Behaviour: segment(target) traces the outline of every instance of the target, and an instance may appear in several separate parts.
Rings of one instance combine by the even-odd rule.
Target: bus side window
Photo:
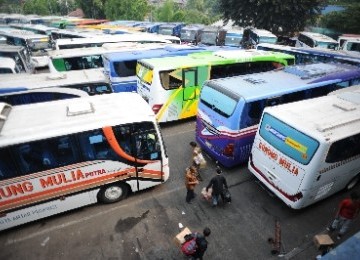
[[[57,138],[53,141],[54,143],[53,147],[55,148],[55,154],[58,165],[56,166],[62,166],[72,164],[77,162],[78,161],[77,154],[74,148],[77,147],[73,144],[73,140],[68,136],[62,136],[64,137],[59,137]]]
[[[306,91],[300,91],[298,92],[297,92],[286,94],[282,96],[283,103],[288,103],[302,100],[306,98]]]
[[[18,172],[15,168],[15,164],[11,157],[9,148],[3,148],[1,149],[0,150],[0,181],[5,179],[12,178],[17,176]]]
[[[242,114],[242,119],[240,120],[241,124],[240,128],[252,126],[259,123],[264,107],[264,102],[260,100],[261,101],[256,101],[249,103],[245,103],[244,110],[244,111]]]
[[[360,148],[360,134],[356,134],[356,135],[348,137],[344,139],[337,141],[331,145],[325,161],[328,163],[332,163],[341,161],[359,155],[360,153],[359,146]]]

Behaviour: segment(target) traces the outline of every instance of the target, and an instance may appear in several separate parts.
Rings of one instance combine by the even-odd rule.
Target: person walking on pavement
[[[185,184],[187,191],[186,198],[186,202],[190,204],[192,199],[195,198],[195,193],[194,191],[196,186],[199,182],[196,177],[196,168],[193,166],[186,168],[185,177]]]
[[[194,254],[190,256],[191,258],[189,259],[193,260],[198,259],[202,260],[204,254],[207,249],[208,242],[206,238],[207,237],[211,234],[211,232],[210,228],[207,227],[203,229],[203,234],[199,233],[195,233],[194,236],[196,236],[196,243],[197,247],[195,252]]]
[[[337,239],[341,239],[341,237],[345,234],[349,227],[352,221],[356,218],[359,213],[360,207],[360,199],[359,195],[355,192],[350,193],[350,198],[347,198],[341,201],[335,218],[332,223],[327,229],[327,230],[332,232],[333,231],[339,228],[339,232],[337,238]]]
[[[223,203],[225,203],[224,192],[224,188],[227,189],[228,189],[228,187],[226,179],[221,173],[222,173],[221,169],[218,167],[216,170],[217,175],[213,177],[210,181],[207,187],[206,186],[206,190],[207,192],[210,187],[212,188],[212,201],[213,207],[217,206],[219,201],[219,197],[221,196]]]

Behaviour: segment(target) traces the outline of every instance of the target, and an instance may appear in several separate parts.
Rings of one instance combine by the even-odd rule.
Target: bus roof
[[[31,104],[11,107],[8,116],[3,111],[8,110],[9,106],[4,110],[4,103],[0,103],[0,111],[2,115],[3,126],[0,130],[0,147],[12,144],[15,144],[59,136],[115,125],[136,122],[155,121],[154,113],[142,97],[135,93],[112,93],[114,94],[99,95],[40,103]]]
[[[294,59],[294,56],[282,53],[273,52],[250,49],[252,50],[238,50],[229,50],[210,52],[194,53],[187,56],[168,57],[160,58],[146,59],[142,59],[140,62],[147,65],[149,67],[155,68],[155,66],[158,70],[175,69],[181,67],[186,67],[206,65],[215,64],[227,64],[230,62],[236,62],[240,63],[243,62],[260,61],[275,60],[276,58],[283,59]]]
[[[47,42],[49,38],[49,36],[41,34],[37,34],[33,32],[29,31],[21,30],[1,31],[0,29],[0,35],[3,36],[17,37],[20,38],[27,40],[28,39],[37,39],[41,38],[42,39],[46,39]]]
[[[26,48],[22,46],[18,46],[6,44],[0,44],[0,53],[3,52],[19,52],[21,51]]]
[[[274,51],[278,50],[289,51],[296,53],[309,54],[311,54],[323,56],[332,56],[346,60],[354,61],[356,62],[360,62],[360,54],[356,53],[351,53],[341,50],[335,50],[316,47],[310,48],[312,47],[295,47],[276,44],[266,43],[259,43],[256,48],[259,49],[266,48],[270,49]]]
[[[314,64],[290,66],[277,70],[265,72],[218,79],[210,80],[203,84],[222,86],[220,87],[240,97],[244,98],[247,102],[269,98],[283,94],[290,93],[307,89],[309,85],[320,86],[322,82],[335,83],[339,82],[339,76],[343,74],[341,78],[349,78],[360,77],[360,67],[337,63],[332,64],[326,63],[318,63]]]
[[[91,38],[79,38],[61,39],[57,39],[56,42],[57,45],[80,44],[94,43],[109,42],[136,42],[134,41],[143,42],[158,42],[171,43],[170,40],[167,40],[165,35],[160,35],[148,33],[135,33],[131,34],[115,34],[117,35],[104,34],[104,36],[99,35],[95,37]]]
[[[140,51],[142,50],[162,48],[167,45],[170,45],[167,43],[154,43],[144,44],[136,42],[122,42],[114,44],[105,44],[101,47],[78,48],[70,49],[64,49],[47,51],[50,59],[64,58],[84,56],[95,55],[99,55],[109,53],[128,51]]]
[[[307,129],[305,133],[325,142],[330,142],[335,141],[356,133],[360,133],[360,86],[357,87],[359,88],[350,90],[346,92],[342,92],[336,95],[330,95],[321,97],[314,99],[309,99],[291,103],[265,108],[264,112],[269,112],[277,118],[288,124],[295,126],[301,131]]]
[[[276,37],[277,39],[277,36],[273,34],[273,33],[269,31],[264,29],[253,28],[249,29],[260,37]]]
[[[304,31],[299,33],[300,34],[302,34],[311,38],[315,40],[315,41],[328,42],[333,43],[337,43],[337,41],[330,37],[323,34],[318,33],[314,32],[308,32]]]
[[[2,75],[0,83],[0,90],[4,88],[24,88],[31,89],[51,87],[72,85],[77,84],[87,83],[108,82],[108,79],[104,73],[102,69],[91,69],[85,70],[70,71],[58,73],[50,73],[28,74]]]
[[[133,51],[129,52],[128,50],[124,49],[125,51],[108,53],[103,55],[106,59],[110,61],[129,60],[137,59],[139,56],[142,59],[146,59],[154,57],[159,57],[162,55],[168,54],[172,56],[186,52],[192,53],[193,52],[214,51],[216,48],[211,48],[195,46],[184,45],[174,44],[166,44],[163,48],[139,51]]]

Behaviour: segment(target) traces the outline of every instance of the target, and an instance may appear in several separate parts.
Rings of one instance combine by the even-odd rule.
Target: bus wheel
[[[351,181],[346,185],[346,189],[349,190],[353,188],[359,181],[360,179],[360,175],[355,176],[352,180],[351,178]]]
[[[128,188],[125,184],[121,183],[115,183],[105,186],[99,191],[98,198],[101,202],[106,203],[111,203],[119,201],[126,198],[128,194]]]

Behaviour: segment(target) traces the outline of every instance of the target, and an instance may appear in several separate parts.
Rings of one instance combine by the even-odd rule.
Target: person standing
[[[199,182],[196,177],[196,168],[193,166],[186,168],[185,177],[185,184],[187,191],[186,198],[186,202],[190,204],[192,199],[195,198],[195,193],[194,191],[196,186]]]
[[[209,188],[212,188],[212,203],[215,208],[216,205],[217,207],[219,200],[220,195],[224,204],[225,203],[224,192],[224,188],[227,189],[228,189],[228,187],[226,179],[222,174],[222,172],[220,168],[217,168],[216,171],[217,175],[212,178],[209,183],[207,187],[206,186],[206,190],[207,192]]]
[[[345,234],[353,220],[356,218],[359,213],[360,208],[360,204],[359,195],[355,192],[350,193],[350,198],[347,198],[341,201],[335,218],[332,223],[327,229],[327,230],[332,232],[333,231],[339,228],[339,232],[337,238],[337,239],[341,239],[341,237]]]
[[[200,182],[201,181],[203,180],[200,174],[200,168],[201,168],[205,167],[206,163],[206,162],[202,154],[201,148],[198,146],[196,142],[193,141],[189,143],[193,150],[192,151],[192,165],[195,166],[195,167],[197,171],[197,178]]]

